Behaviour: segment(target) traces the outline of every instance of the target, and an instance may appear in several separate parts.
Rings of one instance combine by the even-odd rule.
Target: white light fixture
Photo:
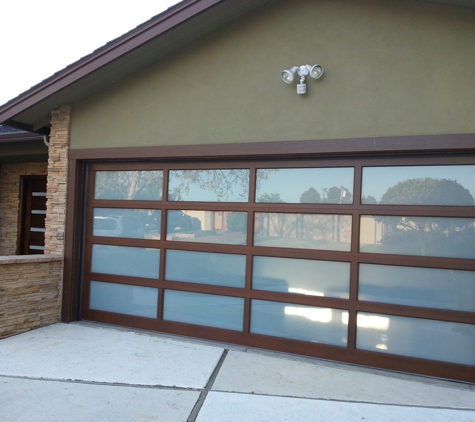
[[[295,66],[288,70],[284,70],[281,75],[284,82],[288,83],[289,84],[293,81],[295,73],[299,68],[297,67],[299,66]]]
[[[297,86],[297,94],[305,94],[306,90],[305,77],[308,75],[314,79],[318,79],[322,76],[323,72],[323,67],[317,64],[312,66],[308,64],[307,65],[295,66],[289,70],[285,70],[280,74],[284,82],[289,84],[293,82],[296,71],[300,77],[300,82]]]

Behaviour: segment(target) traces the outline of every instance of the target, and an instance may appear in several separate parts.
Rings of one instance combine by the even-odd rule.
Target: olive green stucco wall
[[[475,10],[405,0],[275,0],[232,24],[197,41],[163,61],[106,91],[73,105],[70,145],[72,149],[139,146],[323,139],[430,134],[475,133]],[[281,70],[306,63],[323,65],[324,75],[319,81],[307,79],[307,95],[296,95],[296,85],[285,85],[280,78]]]

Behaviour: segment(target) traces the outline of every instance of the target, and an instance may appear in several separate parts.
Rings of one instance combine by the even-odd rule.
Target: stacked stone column
[[[52,112],[50,139],[48,166],[47,191],[47,209],[45,225],[46,229],[45,238],[45,254],[50,254],[63,256],[64,250],[64,240],[66,208],[67,182],[67,170],[69,141],[70,119],[70,106],[64,106]]]
[[[66,213],[67,177],[71,106],[67,105],[60,108],[52,112],[48,165],[47,190],[47,210],[45,224],[46,229],[45,236],[45,253],[64,257],[64,244]],[[62,286],[63,284],[63,271],[64,259],[61,264],[58,291],[58,321],[61,313]]]

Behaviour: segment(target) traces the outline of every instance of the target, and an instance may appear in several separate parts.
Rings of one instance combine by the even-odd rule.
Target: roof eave
[[[90,74],[165,33],[226,0],[186,0],[181,3],[159,15],[126,34],[81,59],[16,97],[0,107],[0,123],[30,131],[33,131],[33,127],[15,121],[15,117],[26,110]]]

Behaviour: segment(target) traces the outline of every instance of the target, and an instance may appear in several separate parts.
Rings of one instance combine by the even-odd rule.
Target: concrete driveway
[[[0,422],[104,421],[223,422],[375,421],[475,422],[475,385],[401,374],[234,346],[82,322],[73,324],[56,324],[0,341]]]

